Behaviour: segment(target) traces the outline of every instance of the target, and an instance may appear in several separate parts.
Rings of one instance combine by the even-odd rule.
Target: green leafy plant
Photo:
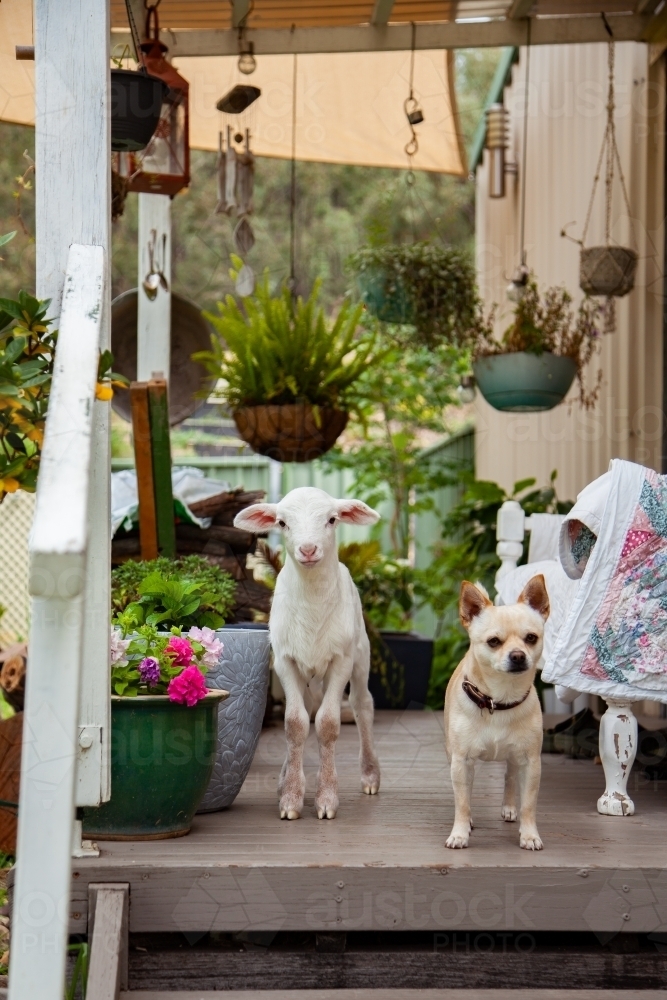
[[[363,298],[369,309],[380,319],[393,323],[392,336],[403,343],[415,343],[432,348],[442,341],[459,345],[465,344],[475,320],[478,299],[474,265],[471,254],[467,250],[418,242],[416,243],[362,248],[349,258],[348,267],[354,273]]]
[[[557,471],[553,470],[548,486],[535,489],[536,479],[527,479],[517,482],[509,494],[495,482],[475,480],[471,473],[463,473],[461,477],[466,487],[460,501],[442,521],[442,540],[433,547],[433,560],[427,568],[415,571],[414,591],[417,606],[430,605],[436,616],[435,648],[428,703],[433,708],[441,708],[447,683],[468,647],[467,635],[458,622],[458,601],[461,581],[465,579],[481,582],[493,597],[495,574],[500,564],[496,551],[496,521],[499,508],[508,499],[518,500],[526,513],[568,513],[573,502],[559,500],[556,490]],[[520,562],[526,562],[526,552]]]
[[[190,555],[173,560],[163,557],[150,561],[128,561],[112,570],[112,609],[115,614],[130,614],[136,625],[198,627],[220,628],[229,617],[235,601],[236,585],[231,575],[199,555]]]
[[[74,956],[74,961],[70,978],[66,985],[65,992],[65,1000],[75,1000],[79,994],[83,1000],[86,998],[89,960],[89,944],[86,942],[80,942],[68,945],[68,954]]]
[[[445,427],[445,409],[456,402],[456,386],[469,361],[456,347],[443,343],[431,351],[423,346],[408,350],[392,346],[379,364],[368,367],[359,379],[360,413],[348,424],[345,446],[338,446],[322,458],[322,462],[329,468],[350,469],[353,475],[351,490],[374,507],[390,501],[392,511],[389,524],[392,557],[396,559],[407,559],[409,553],[411,516],[433,508],[433,492],[450,481],[441,468],[425,459],[423,454],[428,432],[444,433]],[[372,318],[366,317],[364,323],[379,325]]]
[[[586,409],[593,407],[598,397],[602,382],[602,370],[598,370],[595,383],[590,389],[586,384],[586,369],[595,354],[599,353],[603,327],[604,312],[602,307],[591,298],[585,296],[576,311],[572,307],[572,297],[564,288],[552,287],[541,298],[535,277],[531,275],[522,296],[516,304],[512,321],[499,340],[493,337],[493,311],[487,319],[478,311],[477,320],[471,329],[473,359],[507,353],[526,352],[538,355],[545,353],[571,358],[576,366],[580,403]]]
[[[51,321],[46,318],[49,305],[49,301],[40,301],[24,292],[20,292],[17,300],[0,299],[0,500],[7,494],[22,489],[32,493],[36,488],[53,367],[54,353],[57,334],[51,328]]]
[[[253,294],[239,302],[231,295],[218,304],[219,315],[205,314],[216,330],[211,351],[199,352],[192,356],[221,382],[220,399],[233,410],[243,407],[267,404],[287,404],[304,401],[313,405],[349,409],[355,406],[355,384],[366,368],[377,361],[375,338],[367,332],[359,335],[357,330],[362,309],[344,301],[334,321],[330,324],[318,302],[320,283],[316,281],[310,298],[294,300],[289,290],[284,287],[275,297],[271,292],[266,273]],[[240,259],[233,258],[235,265],[241,265]]]
[[[382,638],[380,629],[401,631],[408,628],[413,604],[412,582],[413,572],[407,562],[393,559],[383,554],[379,542],[374,540],[365,542],[341,544],[338,550],[339,559],[347,567],[360,595],[366,628],[371,648],[371,672],[378,675],[389,702],[399,706],[404,700],[405,674],[403,665],[396,660]]]

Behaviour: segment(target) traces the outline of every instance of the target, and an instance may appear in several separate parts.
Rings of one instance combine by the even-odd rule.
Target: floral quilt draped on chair
[[[581,577],[581,584],[543,672],[544,680],[600,695],[635,700],[650,699],[667,702],[667,478],[649,469],[616,459],[607,474],[584,491],[561,527],[561,564],[571,577]]]

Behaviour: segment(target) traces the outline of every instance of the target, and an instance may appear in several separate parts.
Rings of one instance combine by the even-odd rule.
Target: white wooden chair
[[[627,782],[637,751],[638,727],[631,700],[606,699],[608,707],[601,720],[599,742],[599,750],[606,781],[606,789],[596,804],[598,812],[605,815],[626,816],[634,814],[634,804],[627,793]],[[496,532],[497,542],[497,553],[502,563],[496,575],[496,586],[517,568],[517,564],[523,553],[525,534],[533,528],[532,518],[527,516],[519,503],[513,499],[504,503],[498,513]],[[589,697],[573,689],[556,685],[555,691],[558,701],[570,707],[570,711],[578,711],[587,706]],[[542,554],[542,558],[558,559],[558,553],[556,548],[551,554]],[[557,515],[550,515],[559,526],[562,519]],[[538,561],[529,556],[529,563]],[[555,530],[552,536],[558,537]]]

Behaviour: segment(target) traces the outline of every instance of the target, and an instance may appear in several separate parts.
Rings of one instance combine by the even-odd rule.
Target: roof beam
[[[394,5],[394,0],[374,0],[374,6],[371,18],[371,24],[377,26],[386,25],[389,21],[390,16]]]
[[[506,16],[511,20],[516,20],[528,17],[530,11],[534,4],[534,0],[513,0]]]
[[[255,54],[314,53],[380,51],[408,51],[411,47],[411,24],[402,24],[341,27],[248,30],[248,38],[254,42]],[[526,21],[492,20],[486,22],[464,21],[420,24],[416,37],[416,48],[422,50],[485,47],[520,46],[526,43]],[[537,18],[532,20],[531,44],[561,44],[609,41],[604,24],[599,15],[573,17]],[[160,33],[168,47],[172,57],[238,55],[237,31],[233,30],[170,30]],[[648,40],[642,37],[652,19],[650,15],[609,15],[607,19],[617,41]],[[113,31],[111,44],[130,41],[128,32]]]

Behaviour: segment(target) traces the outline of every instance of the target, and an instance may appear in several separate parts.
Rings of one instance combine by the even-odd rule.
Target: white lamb
[[[350,681],[350,703],[360,735],[361,787],[366,794],[377,794],[380,783],[380,770],[373,744],[373,700],[368,688],[370,652],[359,595],[347,568],[337,560],[336,524],[374,524],[380,516],[360,500],[337,500],[318,488],[304,487],[291,491],[277,504],[263,503],[250,506],[235,516],[234,525],[258,533],[279,527],[283,534],[287,558],[277,580],[270,618],[270,630],[275,669],[286,695],[285,726],[288,753],[279,780],[280,816],[289,820],[298,819],[303,811],[305,788],[303,753],[311,719],[304,700],[308,691],[319,706],[314,721],[321,753],[315,804],[318,818],[334,819],[339,805],[335,747],[340,729],[340,708],[346,686]]]

